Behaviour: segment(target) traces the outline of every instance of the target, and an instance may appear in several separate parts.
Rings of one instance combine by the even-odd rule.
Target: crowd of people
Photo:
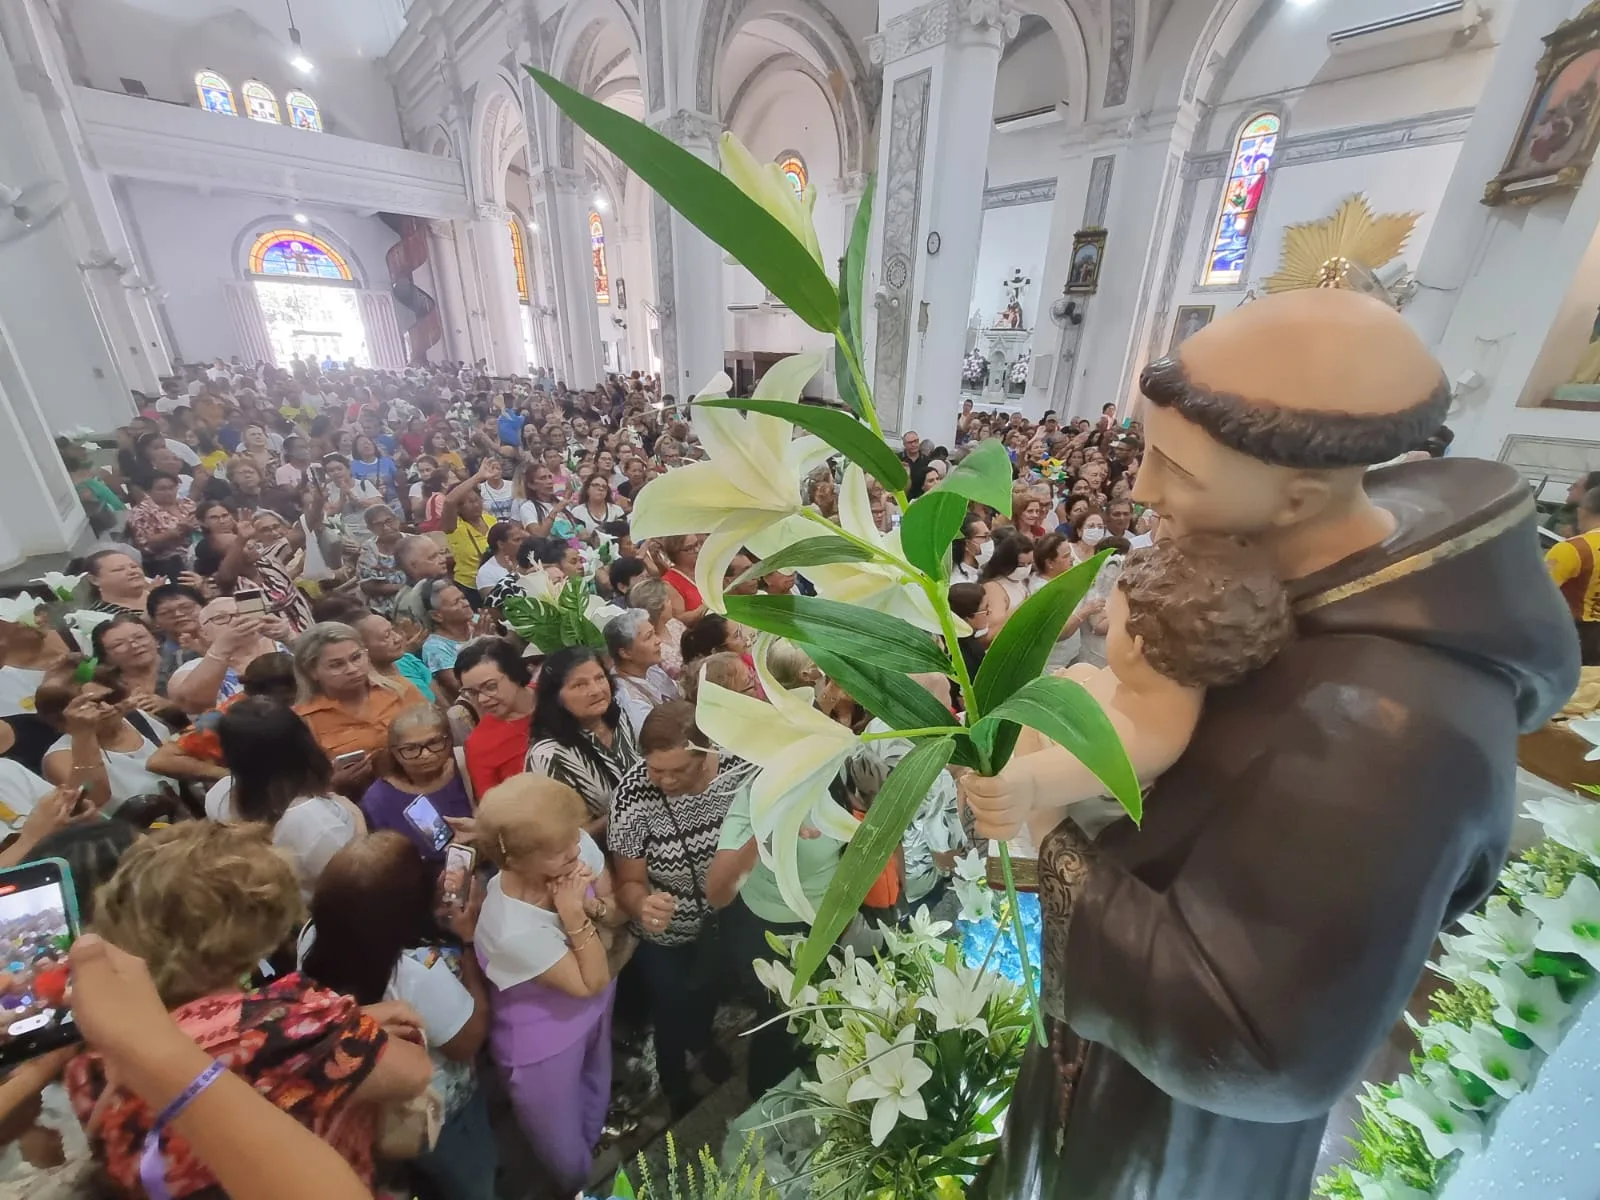
[[[0,816],[11,830],[0,864],[65,859],[95,954],[148,981],[179,1031],[335,1152],[365,1186],[453,1200],[496,1196],[495,1106],[508,1107],[556,1197],[590,1184],[598,1147],[650,1115],[680,1117],[736,1071],[712,1020],[731,1005],[753,1026],[778,1012],[751,970],[771,936],[805,930],[759,853],[749,811],[750,764],[712,743],[696,725],[694,696],[704,680],[761,699],[773,688],[811,689],[820,711],[861,731],[872,718],[791,643],[756,646],[750,632],[707,607],[694,581],[699,537],[633,542],[628,514],[652,478],[700,457],[690,413],[638,374],[578,393],[547,376],[497,381],[461,364],[387,372],[296,361],[289,367],[187,364],[104,445],[59,442],[100,543],[78,563],[71,601],[41,583],[7,590],[0,628]],[[1123,553],[1149,543],[1156,516],[1131,501],[1143,446],[1138,422],[985,415],[968,403],[946,445],[903,435],[911,498],[938,487],[973,444],[999,437],[1015,463],[1010,510],[973,506],[952,549],[951,605],[972,627],[960,648],[972,667],[1030,593],[1103,550],[1112,550],[1050,659],[1104,664],[1105,605]],[[42,1093],[89,1131],[44,1138],[34,1103],[6,1122],[7,1169],[51,1195],[151,1195],[206,1196],[225,1175],[198,1140],[149,1142],[161,1106],[126,1081],[112,1044],[75,1057]],[[965,841],[950,777],[940,776],[864,909],[882,921],[949,904],[949,876]],[[507,607],[534,582],[559,590],[573,581],[602,602],[604,646],[537,647],[514,632]],[[750,1037],[744,1084],[753,1099],[785,1079],[806,1053],[778,1021]],[[863,815],[903,745],[880,739],[844,768],[832,791],[842,808]],[[844,846],[809,829],[799,849],[800,884],[813,905],[826,893]],[[803,571],[752,576],[744,553],[728,567],[729,593],[812,591]],[[836,518],[841,474],[833,463],[805,480],[805,502]],[[871,486],[872,518],[887,532],[901,520],[893,496]]]

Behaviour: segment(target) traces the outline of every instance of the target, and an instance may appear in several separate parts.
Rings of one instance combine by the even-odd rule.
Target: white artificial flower
[[[1593,968],[1600,970],[1600,887],[1587,875],[1577,874],[1569,883],[1563,895],[1554,899],[1532,895],[1525,897],[1524,903],[1543,923],[1535,939],[1537,949],[1579,955]]]
[[[763,862],[773,871],[785,903],[806,922],[816,914],[800,883],[797,855],[801,826],[809,825],[838,841],[849,841],[859,825],[831,799],[828,787],[860,742],[854,732],[815,709],[812,688],[786,690],[770,675],[766,660],[771,638],[759,638],[753,658],[767,702],[701,680],[695,713],[698,726],[715,744],[761,768],[750,786],[750,818]]]
[[[870,1121],[871,1140],[874,1146],[881,1146],[902,1115],[915,1120],[926,1120],[928,1115],[919,1090],[932,1076],[932,1069],[916,1056],[914,1027],[908,1026],[901,1030],[894,1043],[889,1043],[875,1033],[867,1033],[865,1038],[868,1075],[857,1078],[849,1087],[848,1098],[851,1102],[868,1100],[875,1101]]]
[[[1428,964],[1434,971],[1444,978],[1459,985],[1465,982],[1488,964],[1488,956],[1480,952],[1478,945],[1471,937],[1441,934],[1440,939],[1447,951],[1437,961]]]
[[[1437,1159],[1444,1159],[1457,1150],[1471,1155],[1482,1149],[1484,1129],[1482,1119],[1474,1114],[1455,1110],[1412,1075],[1401,1075],[1397,1081],[1400,1096],[1387,1100],[1388,1114],[1417,1128],[1429,1153]]]
[[[1592,862],[1600,864],[1600,804],[1569,799],[1562,799],[1554,796],[1528,802],[1525,808],[1529,816],[1540,822],[1547,835],[1559,843],[1582,854]]]
[[[1470,956],[1475,954],[1487,961],[1521,962],[1532,956],[1540,923],[1538,915],[1528,911],[1518,912],[1512,909],[1510,902],[1504,895],[1491,898],[1482,914],[1471,914],[1462,918],[1461,924],[1470,935],[1447,944],[1453,952]]]
[[[720,144],[721,170],[738,188],[781,224],[809,253],[821,268],[825,268],[814,221],[815,189],[808,184],[802,196],[797,196],[788,177],[777,163],[758,161],[732,133],[723,133]]]
[[[1430,1058],[1420,1066],[1416,1073],[1438,1097],[1461,1111],[1483,1111],[1489,1106],[1487,1101],[1475,1103],[1468,1095],[1454,1071],[1447,1063]]]
[[[13,597],[0,597],[0,622],[5,622],[36,627],[38,609],[42,607],[41,602],[31,595],[26,593]]]
[[[786,1007],[793,1008],[810,1007],[818,1002],[817,988],[809,985],[796,990],[794,974],[787,967],[778,962],[758,959],[753,961],[754,972],[759,982],[769,991],[773,992]]]
[[[819,1055],[815,1062],[816,1073],[818,1077],[816,1081],[802,1081],[802,1088],[816,1095],[824,1104],[834,1108],[845,1109],[849,1102],[850,1077],[853,1071],[844,1066],[839,1056]]]
[[[1593,748],[1585,757],[1586,761],[1600,760],[1600,718],[1586,718],[1572,721],[1567,724],[1568,729],[1591,743]]]
[[[1357,1171],[1351,1171],[1351,1180],[1355,1182],[1362,1200],[1428,1200],[1431,1194],[1411,1187],[1400,1180],[1389,1168],[1381,1178],[1375,1178]]]
[[[960,905],[959,917],[962,921],[981,922],[993,917],[995,909],[995,895],[988,885],[986,861],[982,853],[974,849],[957,859],[954,867],[952,885]]]
[[[1509,1098],[1523,1091],[1532,1078],[1533,1066],[1530,1052],[1512,1047],[1498,1027],[1479,1023],[1468,1029],[1449,1023],[1443,1023],[1442,1030],[1445,1041],[1451,1048],[1450,1064],[1477,1077],[1502,1097]]]
[[[987,862],[983,853],[974,848],[957,858],[953,868],[953,876],[956,881],[972,884],[982,883],[987,887]]]
[[[63,619],[63,623],[73,635],[81,653],[86,656],[92,656],[94,652],[92,637],[95,628],[114,619],[114,614],[92,610],[78,610],[70,613]]]
[[[950,922],[933,920],[927,908],[924,904],[910,917],[907,930],[903,933],[888,924],[879,924],[891,955],[896,957],[912,953],[924,946],[937,947],[942,943],[944,934],[951,930]]]
[[[1572,1007],[1562,1000],[1555,981],[1547,977],[1531,977],[1515,964],[1504,964],[1497,973],[1478,972],[1471,978],[1486,988],[1498,1003],[1493,1017],[1500,1025],[1517,1030],[1547,1054],[1552,1053],[1561,1040],[1561,1028]]]
[[[881,974],[869,959],[851,958],[838,978],[838,989],[844,1002],[861,1010],[886,1015],[897,1011],[901,1006],[901,999],[897,992],[891,975]]]
[[[997,976],[960,966],[953,970],[941,964],[934,968],[933,994],[919,997],[915,1007],[934,1016],[937,1032],[972,1030],[987,1037],[988,1027],[983,1014],[994,992]]]
[[[82,574],[72,575],[52,571],[31,582],[42,583],[49,587],[59,600],[66,601],[72,600],[80,583],[84,577]]]
[[[681,534],[706,534],[696,566],[696,583],[707,606],[724,612],[723,581],[731,558],[748,543],[754,553],[765,554],[776,548],[760,536],[801,510],[801,487],[806,475],[833,452],[827,444],[812,436],[796,437],[792,423],[769,415],[695,406],[692,421],[707,454],[706,460],[676,468],[657,478],[640,493],[630,518],[631,535],[638,540]],[[823,366],[822,353],[788,357],[771,366],[755,389],[756,398],[798,401],[804,384]],[[733,384],[726,375],[718,375],[697,398],[725,397]]]

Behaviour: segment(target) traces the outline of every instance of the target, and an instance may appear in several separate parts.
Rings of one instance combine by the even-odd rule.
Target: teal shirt
[[[431,702],[436,699],[432,686],[432,674],[423,660],[414,654],[406,653],[394,664],[401,676],[415,685],[425,698]]]

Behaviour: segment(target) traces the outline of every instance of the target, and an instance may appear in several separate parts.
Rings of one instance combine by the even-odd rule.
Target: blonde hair
[[[307,629],[295,642],[292,648],[295,673],[299,688],[298,703],[305,703],[323,694],[315,679],[315,668],[324,650],[335,644],[351,642],[365,648],[365,641],[352,626],[339,622],[320,622]],[[370,684],[399,694],[403,692],[405,682],[383,676],[369,666],[368,677]]]
[[[196,820],[141,836],[122,858],[115,874],[96,894],[93,928],[110,942],[146,960],[162,1002],[172,1009],[215,991],[236,986],[256,963],[279,949],[304,920],[304,907],[295,872],[288,859],[271,845],[271,829],[259,824],[229,825]]]
[[[776,639],[770,645],[767,652],[766,663],[769,674],[783,687],[790,690],[814,685],[821,673],[811,658],[800,645],[787,639]]]
[[[543,775],[524,773],[512,777],[490,789],[480,801],[476,816],[479,843],[495,865],[505,868],[509,862],[529,853],[565,848],[575,842],[588,814],[583,798],[571,787]]]

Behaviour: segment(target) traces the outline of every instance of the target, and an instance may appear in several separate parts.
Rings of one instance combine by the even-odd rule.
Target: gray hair
[[[450,727],[446,718],[435,706],[423,704],[411,706],[395,716],[388,729],[388,743],[392,747],[413,730],[423,726],[448,732]]]
[[[353,627],[341,622],[320,622],[307,629],[295,642],[292,649],[295,673],[299,688],[299,699],[302,704],[322,694],[315,678],[315,668],[322,654],[329,646],[349,642],[365,647],[363,639]],[[369,669],[369,681],[375,685],[397,692],[401,690],[401,685]]]
[[[403,567],[414,558],[418,551],[431,548],[435,544],[432,539],[425,535],[415,534],[404,537],[397,546],[395,557],[397,563]]]
[[[659,620],[663,610],[669,601],[669,585],[658,579],[641,579],[629,588],[628,601],[634,608],[645,611],[652,622]]]
[[[385,505],[373,505],[363,511],[362,518],[369,531],[374,528],[374,519],[393,515],[393,511]]]
[[[632,644],[646,626],[651,625],[652,619],[648,612],[635,608],[626,611],[610,620],[605,626],[604,635],[608,652],[615,661],[625,651],[631,648]]]

